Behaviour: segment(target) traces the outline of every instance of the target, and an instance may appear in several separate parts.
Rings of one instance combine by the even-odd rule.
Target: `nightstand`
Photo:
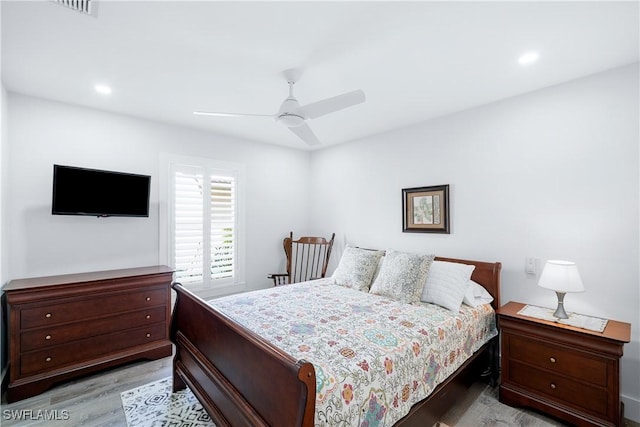
[[[511,406],[533,408],[578,426],[623,426],[624,407],[620,400],[620,362],[624,344],[630,341],[631,324],[610,320],[602,333],[517,314],[526,304],[510,302],[497,311],[501,337],[501,377],[499,391],[499,401]]]

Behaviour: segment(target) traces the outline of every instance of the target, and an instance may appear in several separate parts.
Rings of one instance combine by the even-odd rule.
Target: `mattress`
[[[392,425],[407,414],[412,406],[425,398],[476,351],[497,334],[494,311],[488,303],[475,308],[463,304],[459,314],[429,303],[406,304],[384,297],[336,285],[329,278],[224,297],[210,301],[211,305],[297,359],[303,359],[313,364],[316,372],[316,426],[362,426],[367,427]]]

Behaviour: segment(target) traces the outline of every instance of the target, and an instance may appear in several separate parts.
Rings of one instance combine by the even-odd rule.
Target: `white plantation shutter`
[[[237,208],[236,173],[232,170],[223,170],[204,167],[173,165],[173,210],[172,214],[173,228],[173,259],[176,270],[176,280],[186,285],[195,284],[209,286],[234,282],[236,271],[237,249]]]
[[[210,219],[211,223],[210,232],[211,256],[211,269],[210,274],[212,279],[217,279],[233,277],[234,269],[235,225],[235,181],[232,177],[211,175],[210,180]]]
[[[175,279],[186,285],[190,283],[203,283],[203,269],[204,261],[203,252],[204,248],[203,205],[204,185],[202,173],[191,173],[176,171],[174,179],[174,266],[177,270]]]

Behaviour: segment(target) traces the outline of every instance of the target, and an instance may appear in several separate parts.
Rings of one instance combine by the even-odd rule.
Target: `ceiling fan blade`
[[[193,114],[196,115],[210,116],[225,117],[266,117],[273,118],[276,116],[273,114],[268,115],[264,114],[252,114],[236,113],[216,112],[194,111]]]
[[[320,145],[320,142],[309,126],[305,123],[301,124],[303,125],[293,127],[289,127],[289,131],[290,130],[305,142],[309,145]]]
[[[364,92],[360,90],[350,92],[346,93],[319,101],[300,107],[299,111],[305,118],[312,119],[352,106],[364,102],[366,98]]]

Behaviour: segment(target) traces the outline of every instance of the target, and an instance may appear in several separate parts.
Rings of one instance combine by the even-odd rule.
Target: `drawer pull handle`
[[[553,383],[550,384],[551,389],[556,389],[556,385]]]
[[[146,319],[150,319],[152,317],[150,315],[146,315],[145,317]]]
[[[46,313],[45,316],[46,318],[50,318],[52,317],[52,313]]]
[[[147,338],[151,337],[151,335],[152,334],[148,333],[146,335]]]
[[[50,357],[48,357],[44,360],[47,362],[51,362],[52,358]]]
[[[151,299],[151,297],[146,297],[146,301],[150,301]]]
[[[554,357],[550,357],[550,362],[552,363],[556,363],[556,359]]]
[[[46,337],[45,335],[45,340],[50,340],[52,338],[51,335],[47,335]]]

